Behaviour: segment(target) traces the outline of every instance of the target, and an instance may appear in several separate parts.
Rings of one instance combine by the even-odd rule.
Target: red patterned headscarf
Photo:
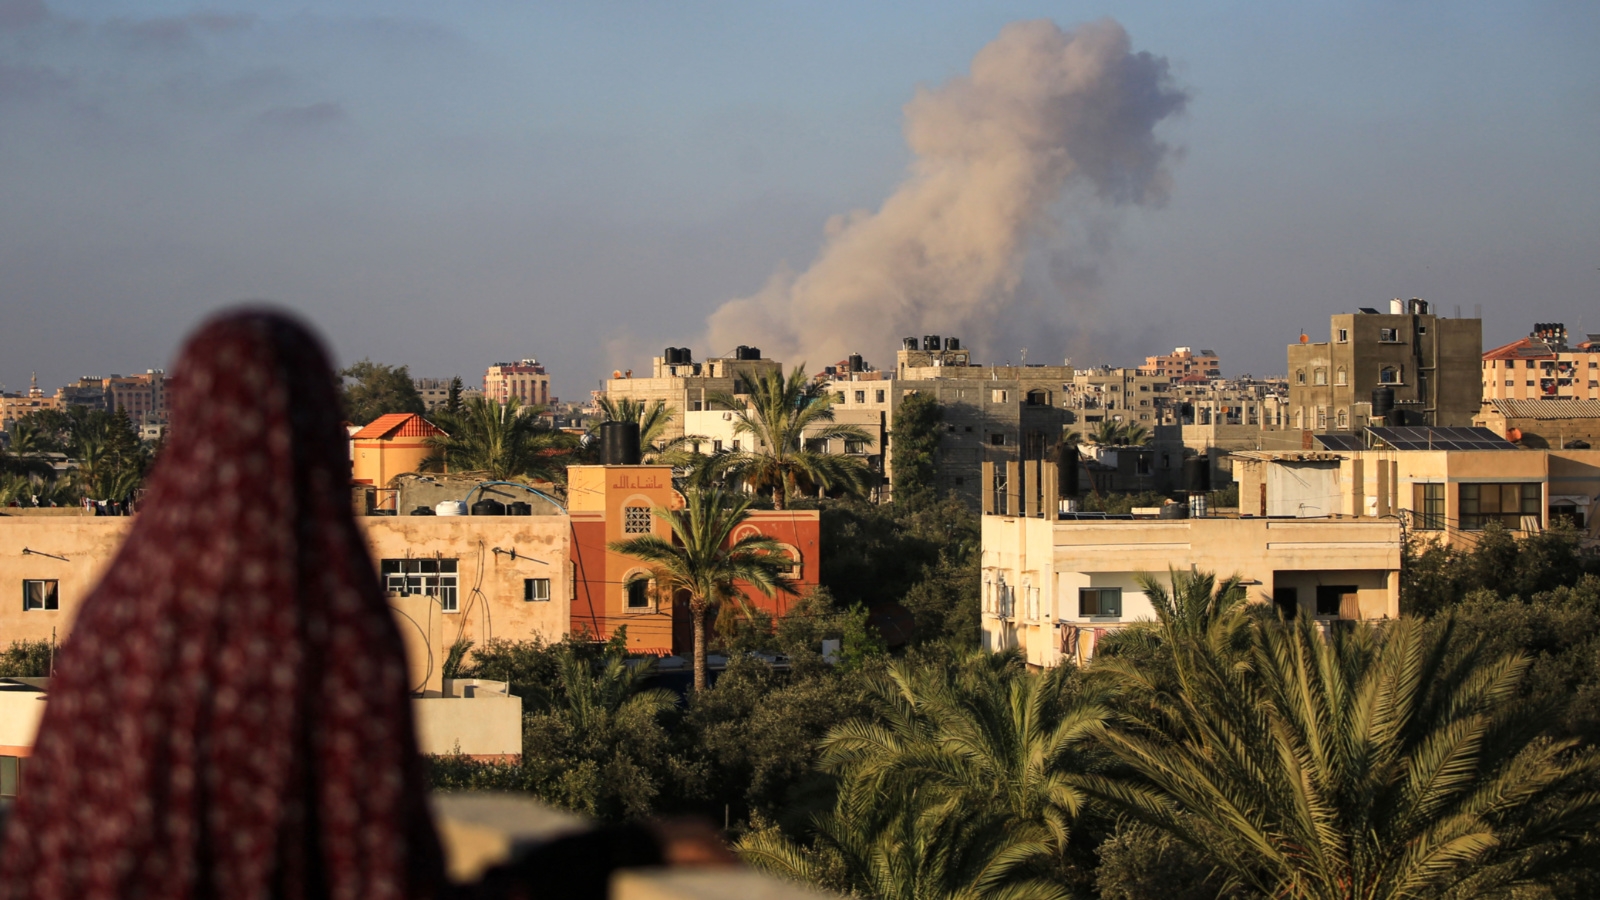
[[[441,852],[428,815],[409,699],[403,648],[350,508],[347,441],[329,361],[308,329],[279,314],[247,311],[214,318],[187,342],[175,371],[172,426],[138,517],[100,586],[85,601],[59,658],[33,757],[0,850],[0,898],[411,898],[443,892]]]

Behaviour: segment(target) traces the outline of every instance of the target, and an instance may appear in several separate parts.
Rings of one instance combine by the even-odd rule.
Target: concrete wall
[[[40,720],[46,705],[44,692],[20,685],[0,683],[0,755],[23,757],[31,755]]]
[[[1060,521],[1002,516],[983,516],[983,641],[986,648],[1022,647],[1031,664],[1050,666],[1063,661],[1063,644],[1074,644],[1079,660],[1089,657],[1098,636],[1135,621],[1154,619],[1154,611],[1136,578],[1143,571],[1166,583],[1169,568],[1215,573],[1219,580],[1238,573],[1245,581],[1250,602],[1272,602],[1275,585],[1308,587],[1299,596],[1301,611],[1315,613],[1315,584],[1357,585],[1358,615],[1365,619],[1399,616],[1400,530],[1398,520],[1278,520],[1235,518],[1171,520]],[[1079,589],[1088,587],[1122,587],[1122,613],[1115,617],[1080,616]]]
[[[450,696],[417,698],[412,701],[420,753],[433,755],[462,754],[479,760],[504,761],[519,759],[522,753],[522,704],[520,699],[501,690],[477,690],[473,696]]]
[[[436,678],[449,644],[460,636],[481,643],[490,638],[559,640],[567,634],[570,620],[569,523],[565,516],[524,517],[359,517],[374,559],[438,557],[458,559],[458,612],[444,612],[434,597],[391,598],[402,635],[412,653],[418,652],[417,631],[430,635],[421,645],[422,658],[412,657],[413,683],[423,682],[430,663]],[[122,517],[0,517],[0,619],[0,642],[31,640],[66,639],[79,606],[98,581],[134,519]],[[60,610],[24,611],[19,597],[24,579],[59,579]],[[551,601],[524,602],[524,578],[551,578]]]

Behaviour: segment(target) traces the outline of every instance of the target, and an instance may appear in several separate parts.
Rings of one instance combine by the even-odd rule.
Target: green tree
[[[12,641],[9,647],[0,651],[0,677],[50,677],[55,648],[50,640],[41,640]]]
[[[444,409],[445,414],[452,416],[459,416],[463,410],[463,396],[464,385],[460,376],[453,376],[449,384]]]
[[[751,393],[748,406],[727,393],[711,395],[711,405],[732,411],[735,421],[734,434],[751,436],[755,446],[714,456],[713,474],[738,480],[754,490],[770,492],[775,509],[785,509],[788,497],[806,489],[840,489],[856,495],[864,491],[869,471],[855,458],[809,449],[806,442],[839,439],[864,442],[872,439],[861,427],[834,423],[833,396],[806,375],[803,363],[794,368],[787,380],[778,369],[766,371],[749,380]]]
[[[425,413],[426,407],[406,366],[393,367],[364,358],[339,372],[346,381],[344,389],[345,412],[352,423],[365,425],[385,414],[398,413]]]
[[[685,593],[692,620],[694,686],[697,693],[707,689],[705,617],[724,603],[744,604],[744,595],[735,582],[744,582],[767,596],[796,592],[785,576],[792,566],[779,541],[754,533],[735,541],[729,540],[735,529],[748,518],[749,499],[731,499],[718,490],[689,490],[683,510],[654,509],[654,515],[671,527],[674,541],[651,534],[609,544],[610,550],[640,559],[649,567],[659,597],[671,599],[681,592]]]
[[[538,417],[539,407],[523,407],[515,396],[503,405],[492,399],[479,396],[466,401],[461,416],[439,416],[440,425],[447,433],[426,439],[436,452],[424,463],[425,470],[472,474],[491,480],[557,480],[565,474],[561,452],[570,449],[573,443],[569,436],[546,426]]]
[[[1541,711],[1518,700],[1517,689],[1529,666],[1524,655],[1485,659],[1453,637],[1454,628],[1406,618],[1379,628],[1357,624],[1326,633],[1307,615],[1290,624],[1225,603],[1208,603],[1209,612],[1156,606],[1165,671],[1126,665],[1110,668],[1126,689],[1118,722],[1105,733],[1105,746],[1134,776],[1127,780],[1084,775],[1087,791],[1187,843],[1227,878],[1226,886],[1274,897],[1378,900],[1430,896],[1479,896],[1559,864],[1573,852],[1573,840],[1595,826],[1600,796],[1580,788],[1598,767],[1593,751],[1539,737]]]
[[[898,501],[907,501],[931,495],[936,491],[938,471],[938,450],[944,413],[942,406],[932,394],[913,393],[902,400],[894,415],[890,438],[893,497]]]
[[[741,852],[755,864],[793,877],[829,881],[819,862],[832,859],[847,875],[841,888],[880,897],[1068,896],[1063,880],[1070,824],[1084,801],[1072,773],[1082,766],[1082,753],[1106,714],[1103,706],[1067,688],[1075,673],[1064,667],[1034,677],[1023,671],[1017,656],[976,653],[951,667],[896,664],[869,680],[867,694],[876,714],[835,726],[821,744],[821,766],[840,780],[836,807],[812,821],[817,845],[809,851],[778,832],[762,832],[741,843]]]

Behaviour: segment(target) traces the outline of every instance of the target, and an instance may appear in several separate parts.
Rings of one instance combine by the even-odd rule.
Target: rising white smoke
[[[898,347],[898,337],[930,333],[959,336],[981,353],[988,351],[1005,321],[1008,333],[1026,333],[1028,324],[1006,318],[1051,318],[1033,324],[1058,333],[1070,298],[1052,307],[1015,302],[1030,245],[1057,231],[1051,215],[1064,195],[1083,199],[1097,216],[1118,205],[1160,203],[1167,191],[1169,147],[1154,136],[1155,125],[1182,109],[1188,97],[1171,84],[1165,59],[1133,51],[1122,26],[1107,19],[1065,32],[1048,20],[1009,24],[972,61],[971,72],[935,89],[921,89],[905,108],[905,133],[915,157],[908,178],[877,212],[857,211],[828,222],[826,243],[814,265],[798,275],[780,271],[757,295],[728,302],[710,316],[708,343],[715,353],[738,344],[758,345],[768,357],[820,367],[858,350],[873,358]]]

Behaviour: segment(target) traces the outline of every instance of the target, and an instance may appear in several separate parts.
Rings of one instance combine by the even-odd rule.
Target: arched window
[[[1327,384],[1327,372],[1325,368],[1317,368],[1314,372],[1314,383],[1319,386]]]
[[[1336,373],[1336,385],[1347,385],[1347,373],[1345,367],[1340,367]]]
[[[1348,417],[1346,409],[1339,409],[1337,413],[1337,427],[1342,430],[1348,428]]]
[[[626,612],[635,612],[648,611],[654,607],[655,583],[649,576],[648,570],[634,569],[624,576],[623,593],[624,605]]]
[[[1306,381],[1305,371],[1303,370],[1297,370],[1296,375],[1296,383],[1304,385]]]

